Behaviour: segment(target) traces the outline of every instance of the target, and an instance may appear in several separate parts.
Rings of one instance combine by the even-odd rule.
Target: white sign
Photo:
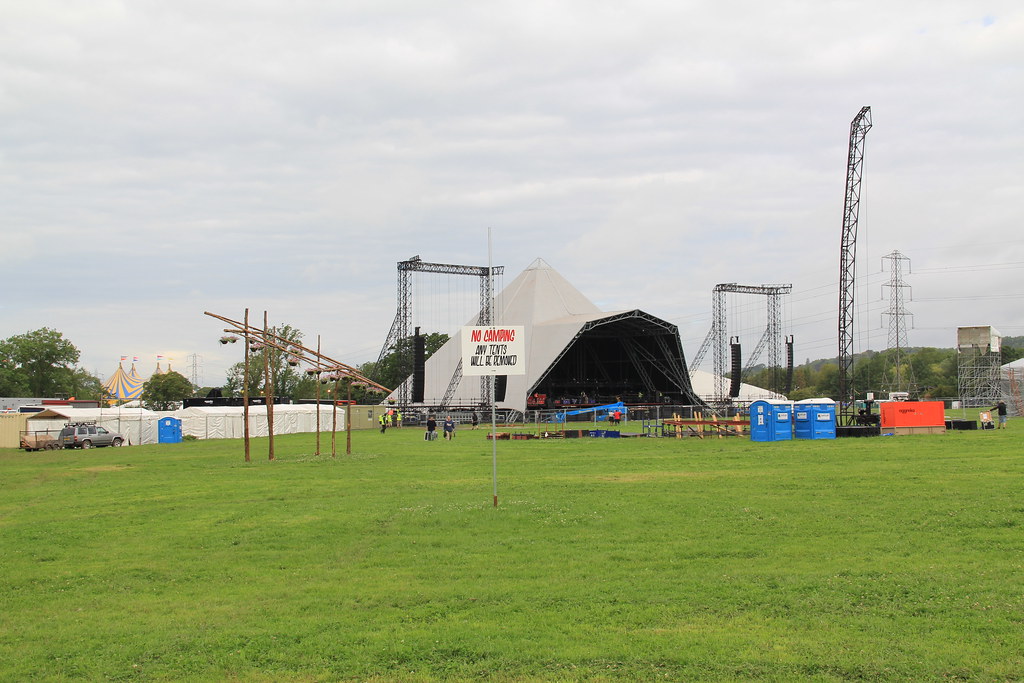
[[[524,330],[523,326],[504,326],[462,327],[462,375],[467,376],[506,375],[526,375],[526,367]]]

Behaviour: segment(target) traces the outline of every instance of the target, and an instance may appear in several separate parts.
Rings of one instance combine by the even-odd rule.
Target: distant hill
[[[1005,347],[1009,347],[1019,349],[1024,349],[1024,336],[1004,336],[1002,339],[1002,345]]]

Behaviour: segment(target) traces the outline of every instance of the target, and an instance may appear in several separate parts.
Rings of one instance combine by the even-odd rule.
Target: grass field
[[[492,506],[491,447],[483,431],[461,431],[455,442],[424,443],[418,430],[354,433],[352,457],[313,456],[313,435],[278,437],[276,462],[267,462],[265,440],[254,440],[254,462],[244,464],[240,442],[203,442],[70,452],[0,451],[0,680],[527,680],[1018,680],[1024,678],[1024,461],[1018,424],[1003,432],[951,432],[946,435],[758,444],[739,439],[595,439],[498,442],[500,507]]]

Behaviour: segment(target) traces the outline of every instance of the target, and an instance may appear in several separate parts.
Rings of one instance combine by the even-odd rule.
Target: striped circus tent
[[[119,401],[138,399],[142,393],[144,381],[137,373],[133,363],[130,372],[126,373],[119,362],[117,370],[102,386],[108,397],[108,403],[113,404]]]

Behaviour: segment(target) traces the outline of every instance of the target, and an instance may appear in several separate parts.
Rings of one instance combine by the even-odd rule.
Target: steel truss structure
[[[838,333],[839,396],[838,419],[840,424],[847,426],[853,423],[855,411],[855,391],[852,385],[853,339],[856,246],[866,133],[872,128],[871,108],[865,105],[851,122],[847,164],[846,188],[840,258],[839,314]]]
[[[720,283],[713,288],[713,305],[712,326],[693,360],[692,367],[697,368],[710,348],[712,352],[715,378],[715,401],[723,403],[728,400],[725,379],[728,335],[726,309],[726,293],[734,293],[767,296],[767,322],[765,330],[748,360],[744,370],[751,368],[767,347],[768,351],[768,365],[772,373],[772,391],[779,391],[778,371],[781,366],[783,340],[782,335],[781,295],[792,293],[792,284],[761,285],[757,286],[732,283]]]
[[[1001,337],[992,327],[960,327],[958,331],[957,359],[958,392],[963,407],[992,407],[1003,397],[1001,385]]]
[[[398,262],[398,288],[396,317],[378,358],[378,367],[388,354],[394,352],[398,354],[397,362],[403,378],[409,377],[413,371],[413,346],[405,341],[410,337],[414,295],[411,274],[417,272],[478,277],[480,290],[480,308],[476,324],[483,325],[490,324],[490,302],[493,296],[491,275],[502,275],[504,266],[489,267],[425,262],[417,255],[405,261]],[[396,403],[403,408],[409,405],[411,389],[409,381],[403,381],[397,389]],[[446,405],[462,378],[461,363],[456,369],[441,406]],[[481,378],[481,400],[486,403],[487,398],[486,378]]]
[[[910,260],[898,251],[894,251],[883,258],[883,262],[889,262],[890,281],[882,287],[889,287],[889,308],[882,316],[888,318],[888,348],[893,351],[891,362],[893,373],[892,378],[886,377],[887,389],[891,391],[903,391],[914,392],[916,388],[912,367],[903,367],[904,358],[903,353],[908,346],[907,325],[907,318],[913,318],[912,314],[908,313],[905,306],[905,290],[909,290],[909,286],[903,282],[903,268],[906,263],[908,270]]]

